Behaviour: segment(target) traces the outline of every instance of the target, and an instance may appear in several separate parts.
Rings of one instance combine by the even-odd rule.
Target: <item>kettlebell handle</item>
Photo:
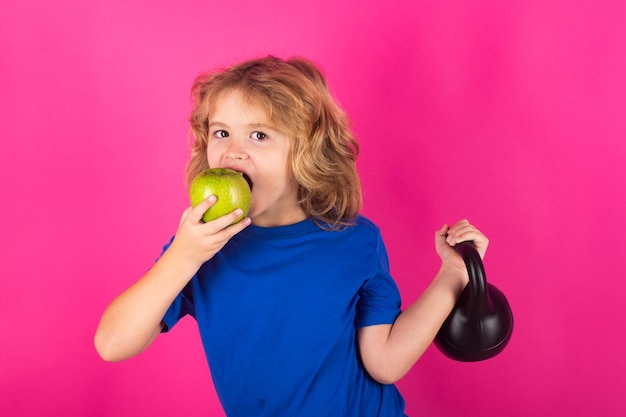
[[[501,291],[487,282],[483,264],[478,252],[471,242],[463,242],[456,245],[455,249],[463,259],[469,275],[469,281],[450,314],[443,324],[434,340],[435,344],[443,354],[454,360],[468,362],[488,359],[498,354],[504,349],[511,337],[513,326],[513,315],[507,299]]]
[[[467,269],[469,277],[468,285],[473,295],[476,302],[488,301],[487,286],[486,276],[482,260],[478,252],[471,241],[466,241],[458,244],[454,247],[457,252],[463,259]]]

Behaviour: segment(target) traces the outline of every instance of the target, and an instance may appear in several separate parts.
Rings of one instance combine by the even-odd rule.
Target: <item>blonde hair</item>
[[[210,112],[222,93],[238,90],[249,102],[263,109],[272,123],[280,130],[292,137],[290,161],[293,175],[298,185],[298,199],[305,213],[321,227],[331,230],[338,230],[353,223],[361,208],[362,198],[360,182],[356,166],[359,146],[352,133],[347,116],[331,96],[324,75],[316,65],[302,57],[285,60],[269,56],[264,58],[250,60],[224,70],[202,74],[194,81],[191,94],[193,109],[190,117],[192,148],[191,158],[187,166],[186,177],[187,187],[199,172],[208,167],[206,151],[207,147]]]

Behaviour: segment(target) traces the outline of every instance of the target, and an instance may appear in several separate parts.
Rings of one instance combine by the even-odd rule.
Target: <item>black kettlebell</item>
[[[479,361],[494,357],[502,351],[510,340],[513,328],[513,315],[508,302],[503,293],[494,286],[486,282],[486,277],[482,261],[477,251],[471,242],[463,242],[455,246],[456,251],[461,255],[467,268],[469,276],[469,282],[464,289],[452,311],[440,329],[435,339],[435,344],[442,353],[453,360],[468,362]]]

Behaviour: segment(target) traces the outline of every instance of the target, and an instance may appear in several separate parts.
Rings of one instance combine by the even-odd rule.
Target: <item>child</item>
[[[216,201],[214,197],[184,211],[175,235],[151,270],[112,302],[104,313],[95,336],[95,346],[104,360],[117,361],[132,357],[148,347],[159,333],[168,331],[187,313],[196,319],[216,389],[227,416],[404,416],[404,401],[393,383],[405,374],[429,346],[468,280],[464,263],[452,247],[459,242],[471,240],[483,257],[489,240],[466,220],[440,229],[435,236],[435,246],[443,264],[428,288],[415,303],[401,313],[399,291],[389,272],[387,255],[378,227],[360,214],[361,192],[355,162],[359,151],[346,117],[333,100],[320,69],[304,59],[283,60],[268,56],[200,77],[194,82],[191,121],[194,143],[187,171],[187,184],[202,170],[209,167],[226,167],[242,172],[251,183],[252,195],[249,216],[237,224],[230,225],[241,213],[240,209],[208,223],[201,222],[202,214]]]

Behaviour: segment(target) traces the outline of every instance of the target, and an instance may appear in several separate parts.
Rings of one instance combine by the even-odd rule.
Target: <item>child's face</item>
[[[220,167],[233,169],[244,173],[252,182],[252,195],[249,216],[254,224],[267,227],[291,224],[305,219],[306,215],[297,201],[297,185],[293,177],[290,166],[290,137],[284,133],[277,130],[267,118],[263,110],[242,100],[241,94],[235,90],[223,94],[216,102],[209,118],[209,136],[207,148],[207,158],[210,167]]]

